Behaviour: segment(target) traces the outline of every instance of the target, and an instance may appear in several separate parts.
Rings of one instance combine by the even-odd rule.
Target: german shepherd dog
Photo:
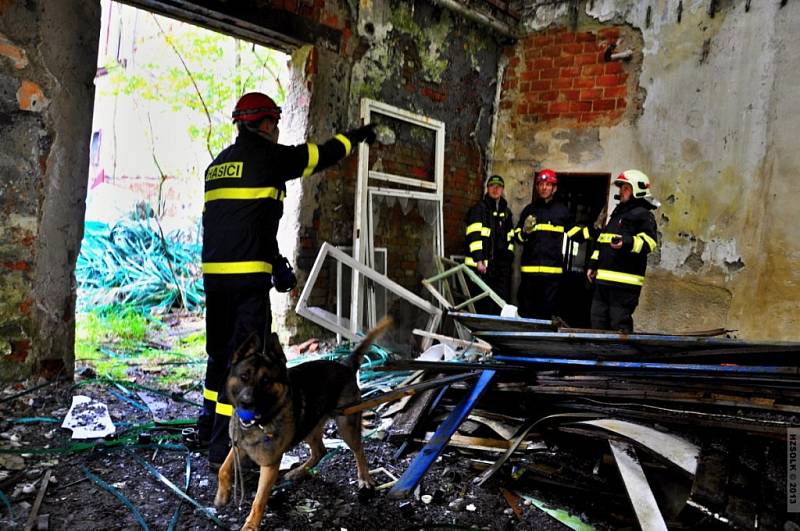
[[[310,456],[306,462],[286,474],[285,479],[299,479],[318,463],[326,452],[323,442],[323,428],[336,409],[361,398],[356,376],[364,352],[391,324],[391,318],[384,318],[360,343],[344,363],[320,360],[304,363],[287,370],[283,351],[275,333],[267,337],[262,351],[257,337],[253,336],[234,354],[226,385],[227,395],[235,408],[229,427],[232,448],[219,470],[215,507],[221,507],[229,501],[237,452],[242,449],[251,460],[260,466],[260,475],[253,505],[242,530],[255,530],[259,528],[270,492],[278,477],[282,455],[303,439],[310,447]],[[361,441],[361,412],[345,416],[341,415],[334,417],[340,435],[353,452],[356,462],[359,488],[374,488],[375,482],[370,476]]]

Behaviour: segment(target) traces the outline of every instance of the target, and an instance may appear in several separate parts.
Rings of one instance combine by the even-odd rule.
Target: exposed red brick
[[[32,301],[30,299],[26,299],[20,303],[19,306],[19,312],[24,315],[25,315],[29,314]]]
[[[526,103],[518,103],[517,108],[517,113],[521,115],[527,114],[528,106]]]
[[[605,98],[614,98],[623,97],[627,96],[627,86],[619,86],[617,87],[611,87],[605,88],[603,94]]]
[[[581,54],[584,50],[584,46],[579,43],[573,43],[569,44],[562,45],[563,52],[570,55],[576,55]]]
[[[565,67],[560,70],[560,75],[567,78],[572,77],[576,77],[580,76],[580,72],[581,72],[580,68],[576,67]]]
[[[569,78],[563,78],[561,79],[557,79],[553,80],[552,87],[555,89],[565,89],[572,88],[573,79]]]
[[[526,61],[541,57],[542,53],[541,54],[542,49],[540,48],[537,48],[533,49],[529,49],[531,50],[526,49],[524,52],[523,57]]]
[[[594,88],[594,78],[583,77],[585,78],[579,78],[574,80],[574,88]]]
[[[627,106],[627,102],[626,98],[618,98],[616,107],[618,109],[625,109]]]
[[[575,42],[576,38],[575,34],[570,32],[566,32],[559,34],[555,41],[556,44],[564,44],[571,43]]]
[[[624,76],[616,75],[604,75],[597,78],[596,85],[606,87],[610,87],[619,85],[625,82]]]
[[[298,8],[298,1],[296,0],[284,0],[284,6],[286,10],[297,13]]]
[[[537,80],[539,77],[539,72],[534,70],[530,70],[532,71],[526,71],[522,73],[521,78],[521,79],[529,81],[533,80]]]
[[[574,101],[579,99],[580,90],[566,90],[561,92],[565,99],[570,101]]]
[[[543,57],[557,57],[561,55],[561,47],[559,46],[552,45],[541,49],[541,53]]]
[[[618,74],[624,71],[623,63],[619,62],[610,62],[605,64],[604,74]]]
[[[576,41],[579,42],[592,42],[596,40],[597,38],[595,34],[590,32],[582,32],[576,34]]]
[[[518,83],[516,79],[512,80],[511,80],[506,79],[503,83],[503,89],[508,90],[514,90],[518,87],[517,86]]]
[[[570,104],[570,111],[575,112],[587,112],[592,110],[592,103],[588,102],[572,101]]]
[[[615,27],[611,27],[609,28],[604,28],[599,31],[599,35],[604,39],[611,40],[615,40],[619,38],[620,34],[620,29]]]
[[[548,79],[549,80],[544,80],[532,81],[530,85],[531,90],[535,91],[550,90],[552,82]]]
[[[557,57],[553,59],[553,66],[558,67],[566,67],[574,65],[574,56],[563,56],[561,57]]]
[[[553,68],[553,57],[543,57],[533,61],[533,68],[528,69],[536,69]]]
[[[599,52],[605,56],[605,52],[608,46],[604,43],[584,43],[584,52],[589,53],[595,53]]]
[[[542,114],[547,112],[548,108],[548,103],[533,103],[528,106],[529,114]]]
[[[520,92],[527,92],[531,90],[531,83],[533,82],[528,81],[524,81],[519,83],[519,88]]]
[[[593,76],[602,75],[604,72],[604,65],[591,64],[587,65],[584,65],[581,70],[583,76]]]
[[[509,59],[509,65],[511,68],[515,68],[519,63],[520,61],[519,57],[515,56]]]
[[[533,44],[537,47],[544,47],[553,44],[553,37],[549,36],[540,36],[533,37]]]
[[[15,262],[3,262],[2,267],[9,270],[20,271],[26,271],[30,270],[30,263],[25,261],[17,261]]]
[[[25,362],[29,354],[30,348],[30,341],[26,340],[12,340],[10,343],[13,351],[4,358],[9,361],[21,363]]]
[[[562,113],[570,111],[570,102],[552,102],[549,107],[549,113]]]
[[[614,110],[616,107],[616,100],[612,99],[605,99],[601,100],[596,100],[592,102],[592,111],[601,111]]]
[[[557,99],[558,93],[559,92],[553,91],[546,91],[548,92],[544,92],[540,93],[540,100],[543,101],[553,101]]]
[[[558,77],[559,73],[559,69],[555,68],[550,69],[542,69],[539,73],[539,79],[552,79]]]
[[[583,54],[575,57],[575,65],[584,65],[593,64],[597,63],[597,58],[595,54]]]
[[[580,122],[592,122],[601,117],[601,113],[585,113],[580,115]]]
[[[587,100],[591,100],[598,99],[603,97],[603,89],[585,89],[580,91],[579,99],[583,101]]]

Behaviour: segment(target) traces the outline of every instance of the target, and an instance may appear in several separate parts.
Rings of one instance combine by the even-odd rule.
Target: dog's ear
[[[267,358],[272,360],[277,363],[286,364],[286,359],[284,351],[276,333],[273,332],[265,338],[264,350],[264,354]]]
[[[232,363],[235,364],[242,360],[254,355],[260,351],[260,341],[258,336],[254,331],[234,353],[232,359]]]

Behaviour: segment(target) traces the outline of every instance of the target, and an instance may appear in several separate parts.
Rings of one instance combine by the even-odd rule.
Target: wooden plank
[[[455,432],[474,406],[478,399],[491,383],[495,375],[495,371],[486,370],[482,372],[478,381],[468,395],[464,397],[458,406],[444,421],[436,431],[432,440],[419,451],[407,470],[390,491],[389,496],[394,499],[407,497],[413,490],[445,447],[449,439]]]

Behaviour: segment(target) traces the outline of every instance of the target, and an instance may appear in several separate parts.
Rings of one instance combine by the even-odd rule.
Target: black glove
[[[371,146],[375,142],[376,138],[376,134],[375,130],[376,126],[373,122],[362,127],[349,132],[347,136],[357,143],[364,141]]]
[[[274,261],[272,276],[272,283],[277,292],[286,293],[295,288],[297,284],[297,280],[292,268],[288,261],[285,257],[278,255]]]

